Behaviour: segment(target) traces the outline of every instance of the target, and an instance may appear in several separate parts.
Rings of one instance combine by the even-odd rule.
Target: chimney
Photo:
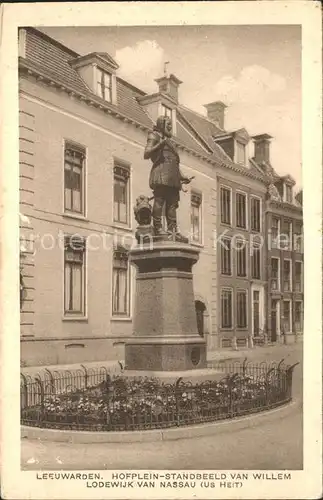
[[[208,119],[212,121],[217,125],[223,130],[224,130],[224,126],[225,110],[227,107],[223,102],[219,101],[217,101],[204,105],[207,111],[207,115]]]
[[[254,160],[259,164],[263,162],[270,163],[270,141],[273,137],[268,134],[261,134],[251,137],[254,141],[255,146],[254,155]]]
[[[166,73],[164,76],[159,78],[155,80],[157,82],[159,89],[159,93],[163,93],[169,95],[177,104],[178,102],[178,87],[183,82],[179,80],[175,75],[171,74],[168,76]]]

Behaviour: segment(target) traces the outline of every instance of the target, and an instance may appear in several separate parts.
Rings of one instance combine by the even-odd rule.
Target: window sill
[[[116,316],[112,316],[111,319],[111,321],[122,322],[132,322],[132,317],[125,317],[119,316],[121,317]]]
[[[89,219],[83,215],[75,213],[64,212],[62,215],[63,215],[63,217],[79,220],[86,222],[89,222]]]
[[[228,223],[220,221],[220,225],[227,227],[233,228],[231,227],[233,227],[232,223]]]
[[[204,248],[204,244],[199,242],[191,241],[190,240],[190,245],[200,248]]]
[[[75,315],[77,316],[63,316],[62,319],[63,322],[88,322],[88,317],[86,316],[79,316]]]
[[[221,276],[223,277],[232,278],[233,277],[232,273],[230,274],[226,274],[221,272]]]

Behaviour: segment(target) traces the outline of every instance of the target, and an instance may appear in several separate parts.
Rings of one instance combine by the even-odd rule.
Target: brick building
[[[267,284],[267,325],[266,332],[269,341],[274,342],[281,341],[286,343],[297,340],[303,333],[303,225],[302,202],[302,191],[295,193],[295,182],[290,175],[279,176],[272,166],[270,160],[270,145],[271,137],[267,134],[262,134],[254,137],[256,147],[254,161],[264,172],[268,180],[268,190],[265,208],[265,219],[267,238],[266,280]]]
[[[23,292],[21,312],[21,362],[30,365],[116,359],[123,359],[124,342],[132,334],[132,315],[135,272],[128,263],[128,250],[134,243],[135,222],[132,208],[138,195],[150,193],[148,182],[151,163],[142,159],[147,133],[151,130],[158,115],[165,114],[172,118],[175,143],[179,151],[183,173],[195,177],[186,194],[182,192],[179,213],[180,229],[200,251],[200,258],[194,269],[194,288],[199,332],[206,337],[209,351],[222,346],[252,344],[253,330],[254,292],[259,292],[259,323],[266,325],[266,310],[264,296],[266,250],[256,250],[250,256],[232,247],[230,254],[231,275],[226,267],[228,255],[224,256],[219,237],[225,230],[241,232],[248,245],[265,232],[264,207],[268,181],[261,168],[249,158],[248,148],[252,141],[245,129],[231,133],[225,132],[224,103],[218,102],[207,105],[207,116],[200,115],[179,104],[180,79],[172,75],[156,79],[156,92],[148,95],[119,77],[117,62],[108,54],[98,52],[80,55],[32,27],[19,31],[20,193],[20,211],[29,218],[21,221]]]

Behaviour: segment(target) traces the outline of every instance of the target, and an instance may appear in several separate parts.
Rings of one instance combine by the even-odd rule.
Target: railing
[[[105,367],[91,369],[83,368],[75,371],[55,372],[45,371],[42,376],[33,377],[21,375],[21,423],[28,426],[62,429],[101,431],[139,430],[172,427],[214,421],[266,410],[290,402],[292,395],[292,377],[294,366],[286,366],[283,362],[251,364],[246,361],[242,362],[222,363],[215,364],[214,379],[193,384],[180,378],[174,383],[164,383],[154,378],[130,378],[123,374],[111,376]]]

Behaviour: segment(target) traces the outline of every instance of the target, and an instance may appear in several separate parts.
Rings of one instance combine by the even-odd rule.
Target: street
[[[261,414],[248,417],[248,425],[244,425],[245,420],[239,419],[238,425],[235,423],[225,424],[226,430],[215,428],[212,435],[201,437],[146,443],[130,443],[74,444],[22,439],[22,469],[27,470],[54,470],[147,469],[152,470],[171,469],[214,469],[218,470],[233,469],[284,469],[297,470],[302,469],[302,343],[288,346],[279,346],[268,351],[264,348],[250,353],[249,359],[255,361],[284,359],[287,364],[300,363],[294,370],[293,385],[294,402],[286,408],[273,410],[265,415]]]

